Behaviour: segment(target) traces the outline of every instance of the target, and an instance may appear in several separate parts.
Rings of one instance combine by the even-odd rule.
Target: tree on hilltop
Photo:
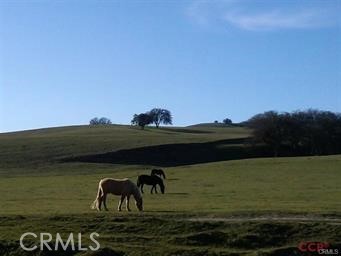
[[[169,124],[171,125],[172,123],[172,116],[170,111],[166,109],[156,108],[155,108],[148,112],[152,120],[152,123],[154,123],[158,129],[161,123],[166,125]]]
[[[232,120],[228,118],[225,118],[223,121],[224,124],[228,125],[232,124]]]
[[[111,120],[105,117],[98,118],[96,117],[92,119],[91,119],[89,123],[91,125],[108,125],[112,124]]]
[[[151,124],[153,121],[151,117],[148,113],[143,113],[139,114],[134,114],[133,118],[131,122],[133,125],[137,125],[141,127],[141,129],[144,129],[145,126]]]

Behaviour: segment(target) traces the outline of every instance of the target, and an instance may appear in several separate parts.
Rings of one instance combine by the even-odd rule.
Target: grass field
[[[166,191],[164,195],[151,195],[147,186],[145,190],[145,211],[200,212],[213,212],[268,211],[333,213],[334,212],[341,212],[341,202],[334,199],[341,198],[340,176],[341,156],[327,156],[325,157],[312,157],[240,160],[167,168]],[[105,177],[130,178],[135,181],[138,174],[149,173],[149,169],[137,166],[111,168],[110,165],[83,164],[65,165],[50,167],[55,169],[49,170],[48,175],[18,176],[0,179],[0,193],[2,197],[0,214],[17,214],[22,211],[26,214],[34,214],[38,213],[49,214],[87,213],[91,202],[95,199],[99,179]],[[67,174],[67,169],[82,169],[83,174]],[[110,197],[111,209],[116,209],[117,198]],[[53,171],[58,174],[58,167],[64,170],[62,175],[54,175]],[[96,169],[96,173],[92,172]]]
[[[0,247],[0,255],[26,255],[18,246],[19,236],[25,232],[58,232],[66,235],[70,232],[100,233],[102,250],[96,253],[72,252],[60,252],[53,254],[35,252],[27,255],[255,255],[298,255],[297,246],[300,241],[327,241],[336,246],[341,246],[341,185],[341,156],[240,159],[239,154],[246,146],[239,139],[250,137],[250,131],[240,127],[202,127],[159,129],[149,128],[144,131],[124,126],[98,127],[94,128],[79,126],[0,134]],[[97,212],[90,210],[90,204],[96,197],[98,182],[102,177],[131,178],[134,182],[138,174],[149,173],[151,167],[156,167],[150,159],[157,155],[162,159],[159,163],[166,172],[166,194],[151,195],[145,186],[144,213],[138,213],[134,207],[131,213],[116,211],[118,200],[113,196],[109,197],[109,212]],[[114,158],[117,151],[126,156],[120,163],[98,162],[98,156],[110,152]],[[97,162],[69,161],[83,155],[94,156]],[[175,148],[177,154],[170,152],[168,157],[149,149],[156,146],[156,150],[171,150]],[[130,158],[140,157],[142,152],[146,162]]]

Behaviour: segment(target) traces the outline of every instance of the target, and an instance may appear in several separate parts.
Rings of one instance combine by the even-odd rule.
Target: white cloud
[[[258,2],[244,1],[218,1],[195,1],[188,9],[187,14],[200,25],[230,25],[245,30],[260,31],[269,31],[283,29],[311,29],[338,25],[339,22],[337,12],[338,6],[333,10],[329,4],[324,6],[318,5],[297,6],[289,5],[271,5],[266,2],[261,2],[261,4],[255,5]]]
[[[305,10],[293,13],[282,13],[276,10],[268,12],[256,14],[236,14],[228,13],[222,18],[231,24],[243,29],[250,30],[264,30],[287,29],[305,29],[323,27],[329,25],[329,23],[320,13],[313,10]]]

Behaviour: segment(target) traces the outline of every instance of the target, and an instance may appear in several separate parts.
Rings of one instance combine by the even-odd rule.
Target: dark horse
[[[152,194],[154,189],[156,194],[157,192],[156,185],[159,185],[161,190],[162,194],[164,194],[165,188],[163,181],[161,178],[155,175],[139,175],[137,181],[137,187],[140,188],[142,193],[144,193],[143,190],[143,185],[152,185],[152,186],[151,192]]]
[[[151,175],[157,175],[164,178],[165,180],[166,178],[164,171],[161,169],[152,169],[151,171]]]

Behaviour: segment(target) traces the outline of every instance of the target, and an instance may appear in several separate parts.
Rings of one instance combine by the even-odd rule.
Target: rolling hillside
[[[0,134],[0,241],[0,255],[25,255],[18,244],[18,237],[28,230],[36,232],[59,232],[64,235],[78,231],[87,234],[95,231],[101,234],[101,250],[93,253],[74,252],[66,253],[59,251],[58,255],[92,256],[123,255],[189,255],[228,255],[261,256],[298,255],[297,246],[301,241],[327,241],[334,245],[341,246],[341,204],[337,199],[341,197],[340,181],[341,177],[341,156],[278,158],[261,158],[263,151],[253,152],[246,141],[251,131],[240,127],[215,127],[207,126],[184,128],[149,128],[142,130],[129,126],[114,125],[107,127],[73,126]],[[149,194],[150,187],[145,187],[144,202],[144,213],[137,213],[131,202],[132,212],[116,212],[118,198],[112,195],[108,199],[109,213],[92,211],[89,206],[96,196],[98,181],[104,177],[129,178],[134,181],[139,174],[149,174],[151,167],[161,167],[166,171],[166,194]],[[257,155],[258,159],[245,159]],[[37,251],[29,255],[42,255]]]
[[[243,128],[216,128],[208,127],[204,129],[188,128],[163,128],[159,129],[147,127],[144,131],[132,126],[112,125],[107,127],[101,126],[96,127],[84,126],[76,126],[42,129],[0,134],[0,170],[2,169],[35,166],[41,166],[58,161],[64,158],[76,156],[97,154],[144,147],[168,144],[178,144],[203,143],[233,139],[241,139],[250,136],[250,130]]]

